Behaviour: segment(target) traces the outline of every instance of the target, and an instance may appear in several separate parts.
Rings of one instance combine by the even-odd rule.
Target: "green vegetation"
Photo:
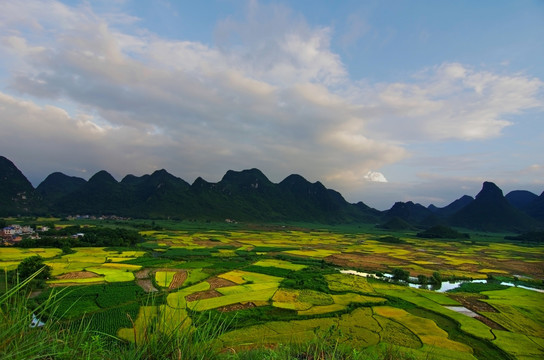
[[[436,225],[422,232],[417,233],[417,236],[423,238],[449,239],[466,239],[470,238],[470,235],[465,233],[461,233],[449,227],[441,225]]]
[[[0,338],[0,350],[13,353],[30,346],[32,337],[42,332],[64,345],[35,348],[35,354],[51,359],[72,357],[99,358],[99,353],[108,358],[160,359],[315,359],[376,359],[385,356],[403,359],[471,359],[532,358],[542,356],[544,347],[544,313],[541,309],[544,294],[497,284],[521,278],[526,284],[541,284],[544,248],[505,242],[503,236],[475,234],[467,241],[440,241],[415,237],[413,233],[391,232],[353,225],[327,228],[307,225],[243,228],[239,225],[158,221],[153,224],[137,221],[106,225],[112,229],[134,227],[146,241],[131,247],[71,247],[65,251],[59,248],[0,248],[0,269],[5,269],[0,284],[3,302],[0,314],[7,323],[12,324],[7,309],[21,307],[18,311],[30,320],[33,312],[47,325],[39,330],[18,328],[28,342],[16,344],[13,330],[0,327],[9,338]],[[402,282],[386,281],[374,278],[379,273],[389,273],[397,280],[407,280],[411,275],[423,284],[440,284],[443,279],[462,278],[496,278],[485,283],[466,283],[449,294],[411,288]],[[46,289],[28,299],[30,282],[15,292],[9,291],[16,286],[16,269],[21,274],[28,262],[50,265]],[[475,306],[480,318],[473,318],[446,308],[462,304],[468,307]],[[75,223],[83,230],[101,227],[103,223],[88,221]],[[25,350],[12,358],[33,358],[32,352]],[[340,269],[360,271],[341,273]],[[64,220],[62,226],[75,224]],[[39,274],[45,278],[47,267]]]
[[[500,290],[508,289],[509,287],[505,285],[501,285],[500,283],[494,283],[490,282],[484,283],[479,283],[465,282],[458,287],[447,292],[452,293],[464,292],[469,293],[479,293],[483,291]]]
[[[506,241],[507,240],[511,240],[518,241],[525,244],[536,244],[543,243],[544,241],[544,231],[534,231],[532,232],[528,232],[515,236],[505,236]]]

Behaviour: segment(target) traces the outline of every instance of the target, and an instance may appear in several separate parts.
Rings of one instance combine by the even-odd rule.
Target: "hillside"
[[[41,211],[43,206],[41,200],[32,185],[19,169],[11,161],[0,155],[0,216],[23,215]]]
[[[476,196],[475,200],[471,202],[453,215],[451,219],[452,224],[456,226],[487,231],[520,231],[524,229],[536,228],[538,225],[537,221],[513,206],[506,200],[501,189],[491,182],[484,182],[482,189]]]
[[[526,191],[513,191],[505,197],[495,184],[486,181],[476,198],[466,195],[441,208],[431,205],[427,207],[410,201],[396,203],[387,211],[378,211],[361,202],[354,204],[347,202],[339,192],[327,188],[319,181],[312,183],[299,174],[291,174],[279,183],[273,183],[260,170],[255,168],[239,171],[228,170],[218,183],[209,182],[199,177],[191,184],[163,169],[142,176],[126,175],[120,182],[105,170],[97,172],[88,180],[55,172],[51,174],[35,189],[17,167],[5,157],[0,157],[0,216],[52,214],[62,216],[79,214],[98,215],[114,215],[137,218],[176,219],[221,221],[225,220],[270,222],[283,221],[299,221],[319,223],[357,223],[380,224],[385,227],[428,228],[436,225],[461,227],[486,231],[528,231],[544,228],[544,193],[539,196]]]

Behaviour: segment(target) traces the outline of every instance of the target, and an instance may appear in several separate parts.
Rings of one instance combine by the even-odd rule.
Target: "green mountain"
[[[544,227],[544,193],[535,198],[521,191],[509,194],[509,200],[520,204],[525,213],[510,204],[496,184],[485,182],[482,189],[475,199],[465,196],[442,208],[431,206],[427,207],[411,202],[396,202],[390,210],[382,212],[371,208],[361,202],[354,204],[348,203],[338,191],[326,188],[321,182],[311,183],[298,174],[290,175],[278,184],[272,182],[259,170],[254,168],[240,171],[228,170],[219,182],[211,183],[199,177],[191,184],[169,173],[164,169],[142,176],[127,175],[119,182],[104,169],[92,176],[88,181],[56,172],[51,174],[35,189],[21,172],[10,160],[0,156],[0,216],[49,214],[62,215],[86,214],[93,215],[115,215],[142,218],[167,218],[176,219],[258,221],[266,222],[285,221],[299,221],[329,223],[380,223],[387,228],[408,228],[412,226],[427,227],[439,225],[455,226],[488,231],[527,231]]]
[[[387,220],[397,217],[409,223],[413,224],[417,224],[422,222],[433,215],[431,211],[422,205],[417,203],[413,203],[411,200],[407,202],[397,202],[393,205],[391,209],[387,210],[384,215],[384,219]]]
[[[539,220],[539,221],[544,223],[544,192],[542,192],[541,195],[529,203],[524,206],[523,209],[524,211],[535,219]]]
[[[539,225],[536,220],[530,217],[510,204],[505,198],[501,189],[491,182],[484,182],[482,189],[478,194],[474,200],[454,214],[451,219],[451,223],[456,226],[487,231],[522,231],[528,229],[537,228]]]
[[[473,201],[475,200],[472,196],[465,195],[451,203],[445,207],[439,208],[433,205],[429,205],[428,209],[434,213],[439,216],[450,216],[452,215]]]
[[[0,216],[25,215],[32,213],[38,213],[43,211],[42,201],[30,182],[22,173],[11,161],[0,155]]]
[[[118,182],[107,171],[102,170],[91,177],[87,182],[77,189],[63,196],[51,207],[51,211],[55,213],[64,215],[71,214],[121,215],[121,213],[135,205],[135,200],[129,189]]]
[[[40,195],[47,206],[51,206],[62,197],[82,187],[87,181],[81,178],[69,176],[59,172],[56,172],[49,175],[36,189],[37,193]]]
[[[537,199],[538,199],[538,195],[535,194],[529,191],[523,190],[515,190],[508,193],[505,197],[508,202],[515,207],[522,210],[529,204]]]
[[[48,194],[48,204],[52,212],[63,215],[74,214],[116,215],[136,217],[219,220],[230,219],[241,221],[285,221],[340,222],[360,222],[375,221],[380,213],[362,203],[350,204],[337,192],[326,188],[319,182],[311,183],[298,175],[291,175],[279,184],[273,184],[258,168],[240,171],[228,171],[218,183],[210,183],[198,177],[192,185],[170,174],[165,170],[159,170],[150,175],[140,176],[128,175],[119,183],[107,171],[100,171],[85,183],[57,174],[51,174],[39,187],[44,194]]]

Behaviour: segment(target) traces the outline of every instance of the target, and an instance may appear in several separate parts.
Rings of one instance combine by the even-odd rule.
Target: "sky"
[[[338,191],[350,202],[361,202],[384,211],[398,200],[445,206],[465,194],[475,196],[485,181],[493,181],[506,193],[520,188],[539,195],[544,189],[544,0],[378,1],[334,1],[320,0],[272,1],[217,0],[213,1],[119,0],[68,1],[0,0],[0,154],[13,161],[35,187],[54,171],[86,179],[104,169],[120,181],[127,173],[139,176],[163,169],[191,183],[198,177],[217,183],[228,170],[259,169],[275,184],[294,173]]]

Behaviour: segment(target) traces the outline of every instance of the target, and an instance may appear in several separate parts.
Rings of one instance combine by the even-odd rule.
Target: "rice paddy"
[[[404,241],[396,245],[378,240],[385,232],[372,233],[353,231],[277,228],[243,230],[238,227],[234,229],[165,230],[141,231],[146,241],[137,249],[77,248],[69,255],[56,248],[0,248],[0,269],[13,270],[24,258],[39,254],[51,268],[50,286],[68,286],[95,291],[80,297],[79,304],[71,307],[70,318],[93,313],[103,324],[96,327],[128,341],[142,341],[146,337],[188,330],[196,326],[195,315],[212,313],[221,316],[240,313],[240,321],[216,340],[219,347],[239,349],[307,341],[330,335],[341,343],[357,348],[391,344],[412,352],[414,356],[450,359],[473,359],[490,347],[498,353],[522,359],[544,357],[544,294],[515,287],[489,291],[483,286],[472,295],[488,307],[470,308],[477,316],[470,317],[446,307],[467,305],[448,293],[413,288],[375,278],[378,273],[392,273],[394,269],[405,269],[413,279],[421,274],[429,278],[438,272],[442,278],[486,279],[490,277],[521,278],[538,285],[544,278],[544,246],[535,246],[528,248],[511,243],[475,241],[447,242],[417,238],[412,234],[393,234]],[[98,295],[98,287],[119,289],[120,295]],[[340,268],[367,273],[368,277],[339,272]],[[127,303],[123,299],[123,291],[138,289]],[[154,286],[157,296],[154,304],[145,293]],[[445,319],[455,325],[453,330],[437,319]]]

